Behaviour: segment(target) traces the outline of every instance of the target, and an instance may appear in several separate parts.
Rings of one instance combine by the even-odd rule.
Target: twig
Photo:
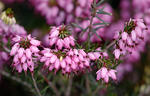
[[[42,76],[49,86],[50,87],[52,88],[56,95],[56,96],[60,96],[60,92],[58,90],[53,84],[53,83],[48,80],[46,76],[45,76],[40,72],[38,73]]]
[[[93,96],[95,96],[98,91],[102,88],[104,87],[99,85],[93,93]]]
[[[67,89],[65,96],[70,96],[72,85],[72,83],[73,79],[72,74],[69,79],[69,83]]]
[[[106,48],[105,50],[107,50],[116,43],[116,40],[115,40],[109,44]]]
[[[100,59],[98,59],[100,62],[104,64],[106,62],[104,62]]]
[[[121,37],[120,35],[119,38],[113,41],[108,45],[107,46],[103,51],[105,51],[109,49],[111,47],[116,44],[116,43]]]
[[[34,90],[33,90],[31,85],[25,81],[22,81],[21,79],[14,76],[12,76],[7,72],[3,70],[0,70],[0,74],[8,78],[10,78],[10,79],[15,81],[25,86],[30,89],[31,92],[35,93]]]
[[[12,51],[7,48],[8,47],[3,46],[3,48],[6,52],[10,53]]]
[[[39,96],[42,96],[40,92],[38,86],[37,88],[36,80],[34,78],[33,74],[31,74],[34,86]]]
[[[90,33],[92,30],[93,25],[91,24],[93,24],[93,20],[96,14],[96,10],[95,5],[93,9],[94,9],[94,13],[93,11],[91,15],[92,16],[90,20],[89,30],[88,35],[88,44],[91,44],[90,43]],[[94,0],[93,2],[93,6],[96,2],[96,0]],[[91,45],[87,45],[89,46]]]
[[[88,77],[88,75],[86,75],[86,86],[89,96],[91,92],[90,87],[90,83]]]

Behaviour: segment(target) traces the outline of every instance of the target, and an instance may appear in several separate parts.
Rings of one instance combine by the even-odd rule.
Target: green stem
[[[68,86],[66,92],[65,96],[70,96],[71,90],[73,79],[72,75],[70,75]]]
[[[88,35],[88,47],[90,47],[90,36],[93,26],[93,20],[96,14],[96,10],[95,6],[93,8],[93,10],[94,10],[91,15],[92,16],[90,20],[89,30]],[[95,5],[96,2],[96,0],[94,0],[93,3],[93,5]]]
[[[88,76],[88,73],[86,76],[86,86],[87,92],[89,96],[91,95],[90,84]]]
[[[33,74],[31,74],[34,86],[36,91],[37,91],[38,95],[38,96],[42,96],[38,87],[35,79],[34,78]]]
[[[60,96],[60,92],[58,90],[54,85],[53,83],[49,81],[47,77],[45,76],[40,72],[38,73],[42,76],[49,86],[50,87],[52,88],[56,95],[56,96]]]

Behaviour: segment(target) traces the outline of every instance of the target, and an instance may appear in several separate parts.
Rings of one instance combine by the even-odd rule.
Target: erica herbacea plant
[[[40,46],[40,41],[36,40],[35,39],[31,37],[31,35],[26,36],[28,37],[23,37],[17,36],[12,39],[16,42],[15,43],[12,48],[10,54],[12,56],[14,56],[13,62],[12,66],[15,67],[15,68],[18,72],[22,72],[22,70],[27,71],[28,68],[32,73],[34,70],[34,66],[35,66],[34,62],[37,62],[35,58],[38,58],[39,57],[39,53],[40,49],[39,51],[38,46]]]
[[[64,25],[63,25],[56,27],[52,27],[51,31],[50,29],[49,38],[50,46],[54,46],[52,45],[58,46],[56,47],[60,50],[64,47],[65,48],[69,48],[70,50],[70,46],[75,46],[75,40],[69,31],[70,30],[66,28],[68,27]]]
[[[2,12],[0,18],[1,16],[1,21],[2,19],[4,23],[5,22],[7,24],[15,24],[16,22],[16,21],[13,15],[13,12],[9,7],[6,11]]]
[[[147,29],[144,23],[143,19],[130,19],[129,22],[126,23],[125,26],[124,30],[119,33],[116,34],[117,36],[118,41],[116,41],[116,46],[115,44],[116,49],[114,50],[114,54],[116,59],[119,59],[119,57],[121,54],[124,55],[130,53],[131,55],[133,51],[136,50],[136,49],[140,43],[144,42],[146,38],[145,38],[148,33],[147,34]]]
[[[138,14],[131,14],[134,16],[132,17],[129,11],[126,10],[131,8],[125,4],[129,4],[128,0],[121,0],[120,8],[122,9],[120,16],[117,15],[111,5],[104,0],[26,0],[2,0],[6,5],[10,5],[15,2],[21,2],[15,5],[19,4],[22,2],[26,2],[22,5],[25,11],[30,11],[28,15],[32,15],[34,20],[17,20],[17,24],[14,15],[15,11],[14,13],[11,8],[9,8],[1,12],[1,4],[0,7],[0,73],[5,76],[10,78],[20,83],[28,88],[36,96],[49,96],[52,94],[59,96],[74,96],[73,94],[79,93],[79,95],[74,95],[77,96],[81,95],[86,96],[93,96],[98,95],[105,92],[105,91],[108,86],[108,90],[113,90],[109,87],[116,85],[121,79],[121,75],[123,78],[123,73],[127,70],[131,69],[131,63],[138,60],[140,56],[140,53],[144,51],[146,44],[150,41],[149,20],[149,11],[145,8],[150,8],[146,3],[142,3],[143,8],[136,9]],[[29,27],[35,22],[39,28],[34,29]],[[134,7],[140,4],[134,0],[131,2]],[[12,75],[13,72],[19,73],[21,77]],[[26,4],[35,10],[26,9]],[[35,16],[39,14],[46,19],[46,22],[39,16]],[[43,22],[49,24],[49,30],[43,23]],[[7,73],[8,70],[14,70],[11,74]],[[141,10],[144,10],[144,14],[140,16]],[[122,19],[117,21],[116,18],[117,16]],[[34,10],[36,14],[30,13]],[[6,69],[2,66],[7,65]],[[26,25],[23,27],[19,24]],[[125,66],[124,64],[128,64],[129,66]],[[80,89],[78,90],[72,90],[70,89]],[[81,81],[78,85],[78,80]],[[24,11],[23,15],[27,13]],[[18,15],[16,19],[20,18]],[[135,11],[131,10],[134,13],[136,13]],[[14,10],[17,11],[15,7]],[[25,71],[25,75],[23,74]]]

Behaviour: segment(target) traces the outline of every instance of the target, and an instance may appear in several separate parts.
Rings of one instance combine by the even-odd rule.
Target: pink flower
[[[114,80],[118,79],[116,77],[116,73],[115,75],[116,71],[116,70],[111,69],[109,70],[105,67],[103,67],[96,72],[97,76],[97,80],[103,79],[105,82],[106,83],[108,83],[109,79],[110,76],[113,80]]]
[[[33,39],[31,39],[30,43],[35,46],[38,46],[42,43],[40,41]]]
[[[118,44],[117,42],[115,47],[116,49],[114,51],[115,58],[118,59],[119,59],[120,54],[121,55],[124,55],[130,53],[131,55],[134,50],[139,50],[138,46],[139,47],[140,45],[142,50],[143,49],[142,44],[143,46],[143,41],[145,43],[144,39],[147,38],[147,37],[149,34],[144,23],[143,19],[130,19],[129,22],[126,23],[124,30],[126,32],[122,32],[121,37],[120,36],[116,39],[119,39]],[[132,27],[130,28],[127,27]]]
[[[118,79],[117,78],[115,73],[118,71],[112,69],[111,70],[110,69],[108,73],[109,77],[110,77],[114,80]]]
[[[18,37],[17,35],[17,38],[20,38],[20,40],[18,39],[17,41],[12,48],[11,52],[10,53],[11,56],[14,56],[13,63],[13,65],[19,73],[23,71],[21,70],[27,71],[28,68],[32,73],[34,69],[34,63],[32,62],[35,62],[31,59],[36,58],[33,56],[37,56],[37,55],[39,51],[39,49],[37,48],[40,44],[40,41],[36,40],[29,35],[28,36],[24,38],[25,37]]]
[[[63,46],[64,43],[62,39],[58,39],[57,43],[56,44],[59,50],[61,50]]]
[[[97,76],[97,80],[100,80],[101,78],[104,79],[104,80],[107,84],[109,80],[108,73],[108,71],[106,67],[103,67],[96,72]]]
[[[1,52],[0,53],[0,61],[2,65],[3,61],[5,61],[9,60],[9,56],[8,53],[7,53],[3,51]]]
[[[136,41],[136,32],[133,30],[131,33],[131,37],[133,41]]]
[[[38,50],[37,46],[30,46],[30,48],[31,52],[36,53],[40,52],[39,51],[39,48]]]
[[[59,59],[57,59],[54,65],[56,66],[54,66],[56,70],[58,70],[60,66],[60,62]]]
[[[66,62],[67,61],[63,60],[60,62],[61,67],[64,68],[66,67]]]
[[[90,6],[92,2],[90,1],[92,0],[75,0],[77,1],[69,0],[53,0],[55,1],[47,0],[29,0],[34,7],[36,11],[37,11],[43,16],[44,16],[48,24],[57,25],[59,25],[63,23],[63,22],[68,23],[72,23],[70,22],[76,21],[74,20],[79,17],[81,18],[84,18],[85,16],[90,15],[90,7],[92,6]],[[73,12],[71,11],[75,10],[75,12]],[[71,19],[69,17],[73,18],[72,19]],[[68,20],[68,18],[70,19],[71,20]],[[75,19],[74,18],[75,17],[76,17]]]
[[[26,50],[25,54],[26,52],[26,57],[30,59],[32,57],[32,53],[30,49],[26,49]]]
[[[52,50],[45,48],[46,49],[42,50],[41,54],[42,52],[43,55],[40,60],[42,62],[44,62],[44,66],[47,68],[49,68],[49,71],[55,70],[53,71],[57,72],[58,70],[62,70],[62,73],[65,74],[70,74],[70,72],[74,72],[75,73],[80,72],[87,68],[89,68],[90,64],[90,59],[88,58],[87,57],[86,53],[82,50],[84,49],[68,49],[59,51],[57,50]]]
[[[120,50],[119,49],[115,49],[114,52],[115,58],[118,59],[119,59],[120,55]]]
[[[50,46],[56,45],[59,50],[60,50],[64,47],[65,48],[70,48],[70,46],[75,46],[74,40],[75,42],[74,38],[70,35],[68,28],[67,30],[67,26],[62,25],[57,27],[52,27],[52,28],[49,34]]]
[[[94,54],[92,53],[88,53],[88,55],[91,60],[95,60],[96,58]]]
[[[19,47],[19,43],[16,43],[12,48],[11,52],[10,53],[11,56],[16,54],[16,53],[18,50],[20,46]]]
[[[128,36],[129,35],[125,32],[124,32],[120,35],[122,36],[122,40],[126,40]]]

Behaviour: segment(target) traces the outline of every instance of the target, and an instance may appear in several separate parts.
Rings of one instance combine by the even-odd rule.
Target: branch
[[[88,77],[88,73],[86,76],[86,86],[89,96],[91,92],[90,88],[90,84],[88,83],[90,83]]]
[[[101,85],[99,85],[93,93],[93,96],[95,96],[98,91],[102,88],[104,87]]]
[[[71,77],[70,75],[69,82],[65,96],[70,96],[72,84],[73,79],[72,75]]]
[[[34,90],[33,90],[31,85],[25,81],[22,81],[21,79],[14,76],[10,76],[12,75],[7,72],[3,70],[0,70],[0,74],[6,77],[19,83],[25,86],[30,89],[31,92],[35,93]]]
[[[38,86],[37,88],[36,80],[34,78],[33,74],[31,74],[34,86],[39,96],[42,96],[40,92]]]
[[[117,40],[115,40],[109,44],[106,48],[105,50],[107,50],[116,43]]]
[[[53,84],[53,83],[49,81],[47,77],[45,76],[40,72],[38,73],[42,76],[49,86],[50,87],[53,89],[56,95],[56,96],[60,96],[60,92],[58,90]]]
[[[92,9],[94,10],[91,15],[92,16],[90,20],[90,24],[88,28],[89,28],[88,37],[88,43],[89,41],[88,45],[90,42],[90,33],[92,30],[93,24],[93,20],[96,14],[96,10],[95,6],[92,6],[94,7]],[[93,5],[94,5],[95,5],[96,1],[97,0],[95,0],[93,1]],[[88,46],[90,46],[89,44]]]

